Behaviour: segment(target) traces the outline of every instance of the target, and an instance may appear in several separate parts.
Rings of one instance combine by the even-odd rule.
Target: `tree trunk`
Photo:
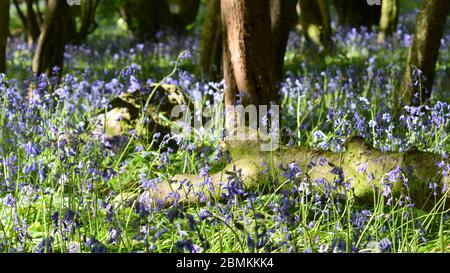
[[[65,39],[64,43],[66,44],[73,43],[77,43],[78,41],[77,21],[77,17],[79,17],[81,12],[81,6],[79,5],[72,5],[68,12],[68,15],[67,20],[65,24],[65,34],[64,32]]]
[[[299,0],[299,9],[300,23],[304,34],[307,40],[311,40],[313,42],[322,49],[328,48],[331,44],[331,27],[329,11],[328,6],[326,0]]]
[[[82,1],[81,10],[81,26],[79,31],[78,32],[77,39],[78,41],[85,40],[89,34],[93,32],[96,28],[97,24],[95,20],[95,14],[98,6],[100,2],[100,0],[87,0],[83,2]]]
[[[296,19],[296,8],[297,0],[270,0],[271,22],[271,29],[273,44],[274,55],[275,75],[277,81],[282,80],[283,72],[284,58],[285,54],[290,31],[292,28]]]
[[[37,17],[39,25],[42,26],[43,22],[43,15],[41,11],[39,3],[41,1],[37,0],[34,0],[34,4],[36,8]]]
[[[10,1],[8,0],[0,0],[0,73],[6,73],[6,57],[7,45],[7,41],[9,30],[9,11]]]
[[[346,27],[357,27],[364,26],[369,27],[369,31],[371,26],[376,25],[380,22],[381,12],[381,5],[369,5],[367,1],[363,0],[333,0],[339,19],[338,18],[339,25]]]
[[[392,35],[392,33],[396,31],[398,19],[398,1],[396,0],[383,0],[382,3],[382,12],[380,20],[380,31],[378,36],[378,40],[380,44],[381,43],[384,42],[385,38]]]
[[[27,18],[24,14],[22,10],[20,8],[20,4],[19,6],[18,0],[13,0],[13,3],[16,9],[18,15],[22,23],[23,27],[23,31],[24,33],[28,33],[28,27]]]
[[[407,64],[401,88],[403,102],[407,104],[418,105],[425,103],[431,96],[434,79],[436,63],[438,58],[441,41],[446,23],[446,19],[449,11],[450,1],[434,0],[424,0],[422,4],[421,9],[416,22],[416,27],[412,45],[409,52]]]
[[[217,81],[219,78],[221,68],[222,48],[222,31],[220,11],[220,0],[209,0],[207,9],[202,29],[200,52],[200,72],[203,79],[213,81]]]
[[[128,27],[133,33],[137,39],[141,41],[155,38],[155,34],[160,30],[170,27],[173,18],[169,10],[169,6],[166,0],[124,0],[120,8],[120,15],[127,23]]]
[[[34,0],[26,0],[27,12],[27,24],[28,34],[27,32],[29,46],[33,45],[38,39],[40,34],[40,27],[35,13],[33,7]]]
[[[45,73],[50,76],[54,67],[58,67],[62,70],[63,65],[65,41],[67,40],[66,34],[70,13],[69,6],[66,2],[58,0],[49,0],[47,11],[35,55],[33,61],[33,72],[37,74]]]
[[[222,23],[224,39],[224,77],[226,82],[225,99],[225,106],[231,106],[235,105],[237,101],[236,96],[239,95],[240,103],[245,106],[250,105],[269,105],[273,102],[277,102],[278,98],[275,88],[275,71],[273,63],[274,57],[271,30],[270,5],[270,0],[222,0],[221,5]]]

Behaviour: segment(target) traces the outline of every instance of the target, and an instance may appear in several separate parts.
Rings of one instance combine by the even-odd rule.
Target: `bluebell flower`
[[[199,219],[202,221],[212,216],[212,213],[209,211],[205,209],[200,209],[199,215]]]
[[[381,240],[379,244],[380,250],[382,253],[391,252],[391,242],[388,238],[384,238],[386,239]]]
[[[90,237],[90,238],[86,243],[86,244],[90,249],[92,253],[107,253],[107,247],[99,241],[94,237]]]
[[[38,245],[36,248],[36,251],[39,253],[53,253],[53,249],[52,244],[54,240],[53,238],[44,238]]]
[[[197,245],[193,243],[190,239],[187,239],[176,242],[175,245],[176,249],[180,252],[188,251],[190,253],[199,253],[201,252],[201,248]]]

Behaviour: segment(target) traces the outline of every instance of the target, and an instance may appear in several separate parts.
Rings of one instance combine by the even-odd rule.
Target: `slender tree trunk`
[[[299,0],[299,9],[300,23],[304,34],[307,39],[312,41],[318,46],[322,49],[330,47],[331,43],[331,27],[329,11],[328,6],[326,0]]]
[[[16,9],[18,15],[22,23],[23,27],[23,31],[24,33],[28,33],[28,26],[27,19],[23,12],[20,8],[20,6],[18,2],[18,0],[13,0],[13,3]]]
[[[36,7],[37,17],[40,27],[43,23],[43,15],[40,9],[39,0],[34,0],[35,7]]]
[[[39,38],[40,32],[40,27],[35,13],[33,7],[34,0],[26,0],[27,12],[27,16],[28,36],[28,43],[30,46],[34,44],[37,40]]]
[[[407,104],[418,105],[425,103],[431,96],[432,89],[434,80],[436,63],[439,55],[440,42],[444,31],[449,10],[450,1],[434,0],[424,0],[422,4],[421,9],[416,22],[416,27],[412,45],[409,52],[407,64],[402,84],[401,90],[403,102]]]
[[[382,12],[380,20],[380,31],[378,36],[378,40],[380,43],[384,42],[385,38],[392,35],[392,33],[396,31],[398,19],[398,1],[396,0],[383,0],[382,3]]]
[[[271,30],[270,7],[270,0],[221,0],[222,23],[224,38],[224,77],[226,82],[225,99],[226,106],[237,104],[236,95],[239,95],[240,100],[240,104],[245,105],[269,105],[273,102],[277,102],[278,98],[275,88],[275,71],[273,63],[274,57]]]
[[[365,26],[370,27],[374,25],[378,25],[380,21],[381,13],[381,5],[369,5],[366,0],[333,0],[337,13],[339,18],[338,21],[341,26],[348,27],[356,27]]]
[[[33,72],[37,74],[45,73],[51,76],[53,67],[58,67],[62,70],[63,65],[65,41],[67,40],[66,34],[70,13],[69,6],[65,1],[55,0],[49,0],[47,11],[35,55],[33,61]]]
[[[8,0],[0,0],[0,73],[6,73],[6,59],[7,41],[9,30],[9,11],[10,1]]]
[[[77,36],[77,40],[85,40],[89,34],[93,32],[96,28],[97,24],[95,20],[95,14],[98,6],[100,2],[100,0],[87,0],[82,3],[81,10],[81,26]]]
[[[327,40],[331,40],[332,29],[331,28],[331,22],[329,9],[328,2],[327,0],[318,0],[321,14],[322,22],[322,26],[323,30],[322,30],[325,42],[330,42]]]
[[[220,0],[209,0],[207,9],[202,29],[200,52],[200,72],[203,79],[215,81],[219,80],[219,75],[220,71],[222,54],[222,35],[220,9]]]
[[[285,54],[290,31],[295,23],[297,17],[295,8],[298,0],[270,0],[271,20],[271,30],[273,43],[274,55],[275,75],[278,82],[282,79],[283,73],[284,58]]]

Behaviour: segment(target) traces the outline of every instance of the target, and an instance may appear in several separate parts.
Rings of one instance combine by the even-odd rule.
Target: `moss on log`
[[[323,179],[330,183],[340,178],[345,182],[350,182],[355,200],[363,204],[372,204],[374,195],[374,189],[378,191],[383,189],[383,184],[390,187],[394,196],[399,196],[401,192],[405,190],[405,182],[409,185],[407,194],[411,197],[416,207],[428,209],[432,206],[432,201],[427,200],[434,191],[428,187],[431,182],[439,185],[438,194],[449,179],[442,176],[442,170],[435,164],[443,160],[440,155],[418,151],[410,151],[401,153],[391,152],[382,152],[372,147],[359,137],[353,137],[346,142],[346,148],[344,152],[334,153],[327,151],[302,148],[289,148],[285,147],[275,152],[259,152],[259,143],[255,141],[236,141],[227,143],[227,148],[233,160],[220,172],[210,175],[211,183],[209,189],[204,177],[184,174],[177,175],[169,181],[161,182],[153,192],[153,200],[160,200],[160,205],[170,206],[176,197],[179,203],[204,203],[208,201],[213,202],[220,200],[228,181],[228,176],[239,170],[241,180],[245,186],[246,190],[253,190],[273,181],[283,181],[282,172],[278,166],[295,162],[302,168],[302,179],[306,179],[311,183],[317,179]],[[269,167],[269,171],[263,174],[263,169]],[[191,181],[188,188],[186,181]]]

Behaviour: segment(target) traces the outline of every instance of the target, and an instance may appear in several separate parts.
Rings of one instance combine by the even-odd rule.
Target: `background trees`
[[[152,39],[155,37],[156,32],[162,28],[166,28],[170,26],[171,18],[168,4],[166,0],[124,0],[120,6],[120,15],[127,23],[128,27],[139,40]]]
[[[96,17],[95,19],[97,9],[100,3],[100,0],[86,0],[81,2],[80,11],[79,10],[80,15],[80,19],[81,23],[78,29],[76,29],[76,33],[74,39],[76,41],[82,41],[86,39],[88,35],[92,33],[97,27]]]
[[[433,86],[436,64],[438,58],[441,41],[445,26],[450,4],[450,1],[430,0],[424,0],[416,23],[415,32],[413,42],[409,52],[408,59],[402,84],[401,93],[403,101],[407,104],[419,105],[424,103],[430,98]]]
[[[184,34],[189,25],[199,21],[199,15],[203,20],[199,53],[199,72],[205,80],[220,80],[224,70],[226,77],[237,72],[229,73],[231,57],[222,56],[224,52],[232,53],[224,47],[224,41],[230,47],[230,33],[222,33],[227,27],[222,24],[223,15],[230,19],[229,12],[221,15],[221,0],[203,1],[197,0],[182,1],[178,0],[151,1],[137,0],[118,0],[118,13],[126,22],[129,29],[139,41],[156,38],[156,34],[159,30],[166,29]],[[5,47],[5,40],[9,32],[7,25],[9,6],[14,5],[18,18],[22,23],[29,45],[39,41],[33,63],[33,68],[36,73],[49,72],[54,65],[63,66],[64,43],[77,43],[83,40],[97,28],[96,16],[101,0],[91,0],[81,1],[81,6],[58,5],[53,1],[46,1],[45,11],[40,12],[44,1],[32,0],[11,0],[8,5],[4,0],[1,4],[8,8],[2,9],[1,35],[2,39],[1,47]],[[268,68],[266,74],[274,74],[262,78],[273,79],[274,84],[282,78],[285,51],[290,31],[298,22],[305,36],[323,49],[330,47],[332,35],[329,2],[325,0],[269,0],[270,29],[264,22],[261,29],[249,25],[261,23],[261,16],[253,13],[249,16],[260,16],[260,18],[249,19],[248,25],[238,31],[265,33],[264,38],[252,36],[241,41],[249,44],[241,46],[240,60],[244,62],[242,75],[249,74],[247,66],[258,66],[251,64],[254,57],[246,57],[254,52],[262,51],[263,55],[271,56],[271,61],[261,65],[265,68],[269,62],[273,68]],[[417,19],[415,38],[409,54],[399,94],[406,103],[419,104],[430,98],[434,77],[435,66],[439,51],[439,47],[448,11],[448,1],[424,0],[421,11]],[[397,0],[383,0],[381,5],[368,5],[365,1],[351,0],[333,0],[339,24],[345,27],[379,26],[378,42],[383,43],[386,37],[393,35],[397,26],[399,5]],[[270,40],[270,52],[260,44],[251,50],[252,44]],[[5,50],[1,49],[1,69],[5,71]],[[254,83],[241,90],[250,94],[258,88],[251,87]],[[266,8],[263,3],[261,7],[250,7],[259,11]],[[238,4],[245,8],[248,4],[243,2]],[[421,75],[419,85],[417,77]],[[274,85],[268,82],[265,86]],[[299,12],[295,13],[296,5]]]
[[[337,12],[339,25],[346,27],[358,27],[363,26],[370,27],[379,23],[381,14],[381,5],[368,5],[367,1],[355,0],[333,0],[335,8]]]
[[[207,6],[206,13],[202,27],[201,36],[199,58],[199,65],[202,78],[209,80],[219,80],[222,61],[222,31],[220,7],[220,0],[209,0]]]
[[[9,29],[9,8],[10,4],[9,0],[0,0],[0,73],[5,73],[6,71],[6,52],[7,40]]]
[[[43,22],[43,16],[40,10],[39,4],[39,0],[22,0],[24,1],[16,0],[12,0],[13,3],[23,26],[24,32],[26,35],[29,47],[31,46],[38,40],[40,33],[40,29]],[[21,7],[25,3],[25,11],[23,11]]]
[[[392,33],[396,31],[398,19],[398,1],[396,0],[383,0],[382,3],[382,11],[380,19],[380,30],[378,38],[379,42],[383,42],[386,37],[392,35]]]
[[[7,8],[0,8],[1,50],[4,65],[8,38],[7,77],[0,77],[0,223],[6,230],[0,229],[0,252],[133,251],[249,251],[253,252],[316,251],[415,251],[419,249],[448,251],[449,234],[444,233],[450,223],[443,211],[450,202],[449,177],[450,103],[448,74],[449,58],[448,30],[444,30],[444,39],[439,39],[436,25],[445,25],[445,3],[426,1],[417,23],[416,38],[410,39],[421,0],[400,1],[402,28],[396,28],[396,0],[384,0],[380,18],[365,22],[364,11],[349,7],[354,1],[345,1],[347,16],[360,16],[358,20],[344,17],[344,28],[334,22],[339,18],[329,0],[191,0],[141,1],[135,0],[93,1],[58,0],[12,1],[9,24]],[[440,42],[443,49],[436,71],[436,94],[431,101],[424,84],[434,72]],[[39,33],[39,42],[28,46],[28,11],[32,11]],[[397,90],[404,68],[408,68],[403,87],[414,87],[412,92]],[[396,108],[396,96],[404,97],[403,103],[424,106]],[[434,208],[425,216],[419,211],[423,204]],[[177,121],[174,111],[189,112]],[[375,208],[361,207],[359,202],[374,204]],[[314,45],[292,30],[301,31]],[[412,41],[409,62],[406,66],[407,54]],[[421,237],[425,231],[427,242],[425,246]],[[34,54],[33,72],[29,68]],[[295,12],[297,3],[300,19]]]
[[[328,6],[328,2],[325,0],[314,1],[312,0],[299,0],[298,8],[300,20],[300,24],[305,37],[313,42],[321,48],[326,48],[330,46],[331,42],[331,24]]]
[[[121,17],[126,21],[129,28],[139,40],[154,39],[156,33],[160,30],[167,29],[182,32],[186,29],[187,26],[195,20],[198,10],[200,2],[199,0],[188,0],[184,1],[174,0],[122,0],[119,8]]]
[[[284,57],[289,36],[289,34],[292,29],[297,18],[295,11],[297,0],[271,0],[270,3],[271,29],[274,54],[275,77],[278,82],[282,79],[283,73]]]
[[[37,74],[45,73],[50,76],[54,67],[62,69],[63,65],[65,43],[67,38],[67,29],[70,18],[69,7],[65,2],[57,0],[49,0],[47,9],[41,33],[34,57],[33,62],[33,72]]]

